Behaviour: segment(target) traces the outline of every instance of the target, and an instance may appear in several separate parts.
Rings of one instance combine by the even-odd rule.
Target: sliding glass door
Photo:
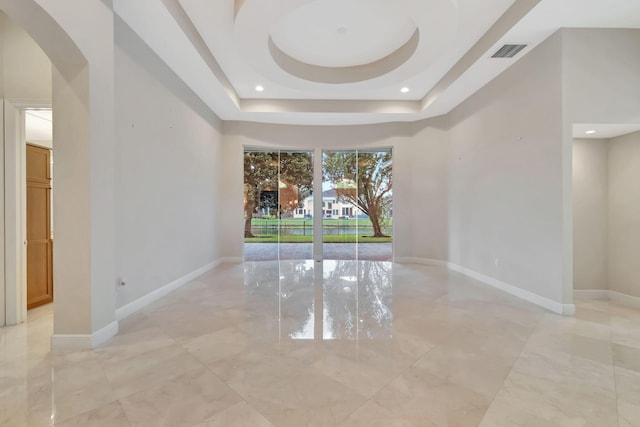
[[[369,260],[392,261],[392,154],[390,149],[364,150],[323,151],[321,160],[323,180],[314,187],[313,176],[314,156],[312,151],[262,150],[246,150],[244,156],[244,232],[246,261],[313,259],[314,231],[322,240],[322,259],[337,260]],[[321,228],[314,230],[314,220],[321,220]]]
[[[348,151],[323,151],[323,181],[322,185],[323,219],[323,259],[341,260],[358,259],[392,261],[392,150],[378,150],[372,151],[350,150]]]
[[[313,153],[306,151],[286,151],[280,150],[270,151],[246,150],[244,156],[244,219],[245,261],[289,259],[312,259],[313,225]]]

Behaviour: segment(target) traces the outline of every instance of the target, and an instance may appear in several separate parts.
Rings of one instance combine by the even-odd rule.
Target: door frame
[[[4,277],[5,283],[5,325],[14,325],[24,322],[27,317],[26,252],[26,147],[25,124],[25,109],[52,109],[52,102],[47,100],[22,100],[4,99],[4,166],[5,170],[4,195],[4,249],[5,271]]]

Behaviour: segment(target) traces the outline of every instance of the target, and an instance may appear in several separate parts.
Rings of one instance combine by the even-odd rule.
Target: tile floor
[[[119,335],[95,351],[49,351],[52,315],[51,306],[31,310],[27,324],[0,329],[0,426],[259,426],[480,426],[485,427],[552,426],[640,427],[640,312],[604,301],[582,301],[574,318],[562,318],[442,268],[373,262],[327,261],[323,263],[287,261],[222,266],[121,322]]]

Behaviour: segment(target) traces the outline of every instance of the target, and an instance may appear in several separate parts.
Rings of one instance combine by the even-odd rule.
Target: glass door
[[[244,223],[245,261],[313,259],[314,222],[319,214],[322,225],[316,238],[322,240],[322,259],[335,260],[363,260],[392,261],[392,153],[390,149],[362,150],[322,151],[322,181],[314,191],[323,193],[314,197],[313,167],[314,155],[311,151],[265,150],[244,150]],[[323,205],[314,211],[314,203]]]
[[[388,261],[392,261],[392,154],[390,149],[373,150],[323,151],[322,192],[323,210],[323,259],[334,260],[350,260],[354,259]]]
[[[357,151],[323,151],[322,211],[323,215],[322,222],[323,260],[353,260],[358,259],[358,227],[359,217],[362,213],[358,206],[357,172]]]
[[[279,151],[279,180],[278,184],[279,192],[279,259],[284,260],[309,260],[313,258],[313,153],[304,151]]]
[[[244,261],[259,261],[289,259],[312,259],[313,225],[313,153],[305,151],[289,151],[277,150],[273,151],[245,150],[244,159]]]

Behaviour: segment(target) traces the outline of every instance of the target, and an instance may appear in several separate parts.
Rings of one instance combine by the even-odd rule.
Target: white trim
[[[95,348],[103,344],[116,335],[117,335],[119,327],[118,321],[116,320],[99,330],[95,332],[91,335],[91,348]]]
[[[579,300],[609,300],[609,290],[574,290],[574,299]]]
[[[86,350],[95,348],[106,342],[118,333],[118,322],[114,321],[103,328],[91,334],[54,334],[51,338],[51,349],[84,349]]]
[[[224,263],[237,261],[242,262],[242,258],[221,258],[206,265],[140,298],[117,309],[116,310],[116,320],[92,334],[54,334],[51,338],[51,347],[54,349],[90,349],[95,348],[103,344],[113,337],[118,333],[118,329],[119,321],[134,313],[198,277]]]
[[[626,294],[614,291],[609,290],[609,299],[613,302],[633,308],[640,309],[640,298]]]
[[[507,283],[458,265],[453,263],[448,263],[450,269],[482,282],[490,286],[551,311],[558,314],[569,315],[575,314],[575,306],[572,304],[563,304]]]
[[[4,217],[5,226],[4,243],[5,252],[6,308],[6,324],[11,325],[16,325],[26,321],[26,274],[22,266],[24,258],[24,242],[25,238],[23,215],[24,194],[22,186],[22,179],[25,175],[22,152],[25,145],[24,132],[24,126],[20,107],[11,101],[4,99],[4,132],[5,136],[4,155],[4,198],[5,202]]]
[[[567,316],[571,316],[575,315],[576,309],[574,304],[563,304],[507,283],[474,271],[453,263],[435,259],[408,257],[396,257],[393,262],[404,264],[418,264],[448,268],[450,270],[458,272],[504,292],[536,305],[542,307],[555,313]]]
[[[199,268],[196,270],[145,295],[121,307],[116,309],[116,319],[121,320],[163,297],[187,283],[213,269],[222,263],[223,261],[219,259]]]

